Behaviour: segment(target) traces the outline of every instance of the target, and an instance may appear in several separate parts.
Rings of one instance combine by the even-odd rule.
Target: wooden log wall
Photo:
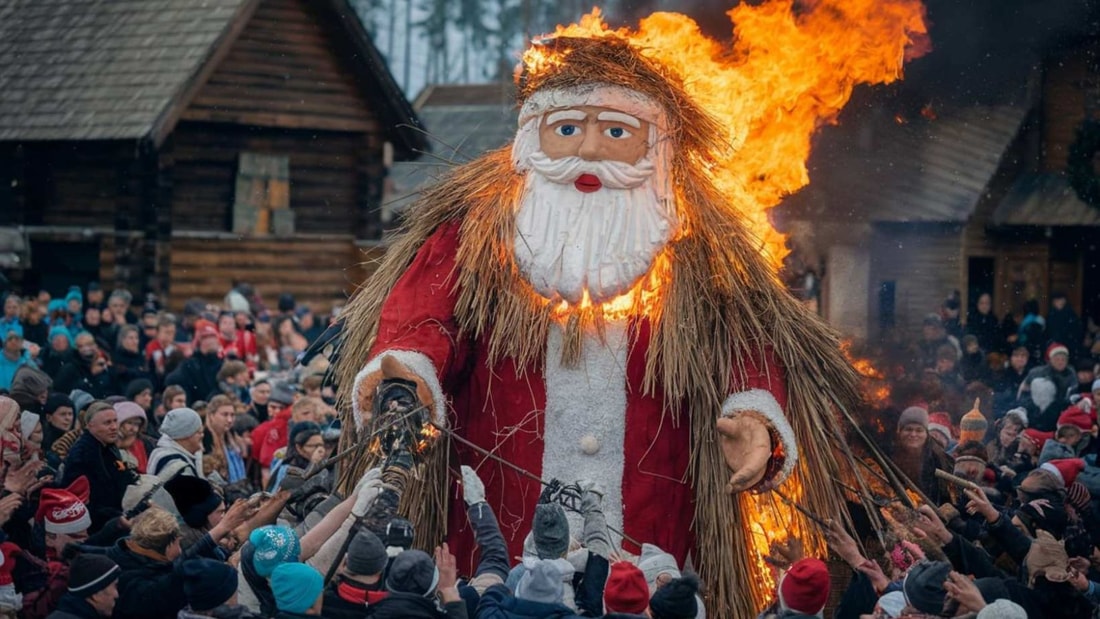
[[[877,224],[872,241],[871,286],[871,309],[870,324],[877,325],[879,320],[878,291],[883,281],[896,282],[895,305],[896,326],[904,331],[919,330],[924,315],[938,310],[949,292],[960,287],[961,227],[952,225]]]
[[[373,144],[367,136],[360,134],[257,128],[209,123],[182,123],[173,134],[172,209],[172,228],[176,230],[229,231],[240,152],[245,151],[288,156],[290,172],[290,207],[295,213],[296,232],[307,233],[351,234],[364,238],[361,211],[379,207],[361,202],[363,183],[381,182],[384,172],[380,161],[371,159],[367,151]]]
[[[309,302],[315,310],[327,311],[335,304],[342,304],[373,269],[373,261],[379,259],[383,252],[380,248],[359,249],[350,237],[340,238],[246,239],[222,238],[183,238],[176,236],[172,242],[168,307],[180,310],[187,299],[197,297],[220,303],[235,281],[247,281],[258,289],[267,303],[273,306],[279,294],[285,292],[292,293],[299,302]]]

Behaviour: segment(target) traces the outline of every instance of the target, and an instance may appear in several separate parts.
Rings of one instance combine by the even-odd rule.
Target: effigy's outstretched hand
[[[771,433],[766,422],[762,417],[752,414],[741,414],[734,417],[722,417],[716,423],[722,453],[728,467],[731,471],[731,477],[726,487],[728,493],[741,492],[757,486],[764,479],[773,451]]]
[[[381,358],[380,369],[372,373],[359,382],[357,391],[354,395],[358,404],[358,410],[362,412],[360,422],[365,425],[370,422],[373,411],[374,398],[380,385],[386,380],[399,379],[415,383],[417,396],[422,406],[431,411],[434,406],[434,399],[431,390],[422,378],[391,354]]]

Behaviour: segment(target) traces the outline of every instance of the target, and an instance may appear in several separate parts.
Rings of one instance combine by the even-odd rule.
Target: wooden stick
[[[941,469],[936,469],[935,472],[936,477],[964,488],[974,491],[981,491],[981,488],[976,484],[970,481],[957,476]]]
[[[771,491],[776,494],[780,499],[788,505],[801,513],[806,517],[817,524],[824,529],[829,529],[830,527],[829,523],[824,519],[795,502],[790,499],[777,488],[775,488]]]

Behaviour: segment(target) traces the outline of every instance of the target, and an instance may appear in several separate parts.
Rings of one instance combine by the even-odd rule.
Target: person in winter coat
[[[184,580],[184,592],[189,605],[178,613],[177,619],[249,619],[257,616],[250,613],[245,608],[235,604],[237,588],[236,573],[232,566],[216,560],[199,558],[183,561],[179,572]]]
[[[338,569],[336,576],[324,593],[324,614],[327,619],[360,619],[364,616],[365,610],[381,600],[387,595],[384,586],[383,574],[389,559],[385,547],[376,534],[367,530],[359,530],[351,541],[342,564]]]
[[[477,612],[477,619],[514,619],[541,618],[572,619],[579,616],[571,609],[562,603],[563,581],[572,571],[572,567],[563,559],[535,559],[527,558],[524,562],[524,573],[519,582],[514,596],[503,584],[494,585],[488,588],[481,597]]]
[[[992,314],[992,299],[989,293],[983,292],[978,297],[974,307],[968,314],[965,332],[976,337],[982,350],[989,352],[1000,352],[1004,346],[1000,325],[995,315]]]
[[[137,327],[130,325],[124,325],[119,329],[116,346],[112,358],[117,393],[123,393],[130,382],[139,379],[151,379],[153,375],[148,371],[146,359],[139,347],[140,336]]]
[[[434,563],[431,556],[421,550],[405,550],[395,558],[387,574],[386,581],[387,597],[368,608],[366,617],[375,619],[466,619],[468,615],[467,608],[457,588],[457,562],[445,543],[436,549]],[[497,588],[504,589],[504,585],[494,585],[487,592]]]
[[[156,447],[155,441],[144,434],[144,430],[147,425],[146,413],[136,402],[125,401],[114,404],[114,408],[117,414],[120,431],[119,438],[116,444],[124,460],[142,474],[147,473],[147,465],[149,456]]]
[[[1081,320],[1069,304],[1067,296],[1064,292],[1055,292],[1051,297],[1051,308],[1047,317],[1046,332],[1049,341],[1063,343],[1068,347],[1070,359],[1074,359],[1082,345],[1084,337],[1084,328]]]
[[[189,408],[179,408],[168,412],[161,424],[160,431],[161,435],[157,442],[157,446],[149,456],[147,470],[149,474],[164,477],[170,476],[175,467],[183,467],[183,475],[205,478],[202,461],[203,422],[198,413]]]
[[[246,503],[242,501],[234,505],[216,526],[197,543],[186,549],[181,548],[179,526],[174,516],[157,507],[150,508],[134,519],[130,537],[120,540],[116,545],[106,549],[106,555],[120,566],[119,588],[120,598],[114,613],[115,619],[161,619],[174,616],[188,604],[184,581],[180,574],[183,562],[197,558],[206,558],[220,560],[218,543],[246,520],[248,508]]]
[[[55,380],[54,389],[64,393],[77,389],[83,390],[97,399],[103,399],[115,393],[114,382],[109,368],[110,363],[105,354],[96,346],[94,338],[86,332],[81,332],[75,338],[77,357],[75,363],[64,366]]]
[[[173,372],[167,375],[164,383],[179,385],[186,391],[188,404],[207,397],[218,389],[217,375],[223,364],[220,342],[216,328],[207,325],[200,328],[196,336],[196,351]]]
[[[811,556],[794,562],[779,580],[776,592],[776,601],[773,606],[766,610],[760,615],[760,619],[810,619],[820,616],[828,600],[831,584],[828,570],[824,562]]]
[[[91,490],[88,507],[92,515],[93,529],[97,529],[114,517],[122,514],[122,500],[127,486],[137,481],[137,473],[125,465],[115,444],[119,438],[117,412],[106,402],[95,402],[88,407],[86,431],[76,441],[69,451],[62,467],[60,485],[68,486],[80,475],[87,476]]]
[[[59,376],[63,367],[75,363],[76,359],[73,349],[73,338],[67,329],[63,327],[54,327],[49,330],[48,341],[48,346],[42,349],[39,356],[42,364],[42,369],[49,375],[55,378]]]
[[[121,571],[115,562],[106,556],[94,554],[86,554],[78,557],[72,563],[67,591],[62,597],[56,610],[49,615],[47,619],[95,619],[112,616],[119,595],[118,582]]]
[[[940,504],[941,500],[949,496],[949,489],[935,477],[935,469],[952,470],[950,459],[935,440],[930,440],[928,432],[929,416],[925,409],[913,406],[906,409],[901,413],[897,426],[897,433],[890,451],[891,458],[912,481],[918,485],[934,504]]]

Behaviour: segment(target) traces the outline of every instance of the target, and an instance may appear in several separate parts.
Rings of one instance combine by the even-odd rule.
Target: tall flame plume
[[[713,163],[710,173],[717,186],[730,198],[731,215],[742,217],[761,241],[761,249],[777,269],[787,254],[785,236],[772,227],[766,212],[810,181],[806,165],[810,152],[812,135],[822,124],[834,122],[857,84],[887,84],[901,78],[903,62],[928,50],[923,6],[918,0],[774,0],[755,6],[742,4],[728,11],[734,29],[732,46],[704,36],[695,22],[683,14],[658,12],[642,20],[637,29],[610,29],[597,8],[573,25],[559,26],[551,36],[592,37],[621,37],[682,77],[686,91],[703,108],[715,116],[729,132],[730,156]],[[537,45],[525,51],[524,63],[534,67],[547,60]]]

